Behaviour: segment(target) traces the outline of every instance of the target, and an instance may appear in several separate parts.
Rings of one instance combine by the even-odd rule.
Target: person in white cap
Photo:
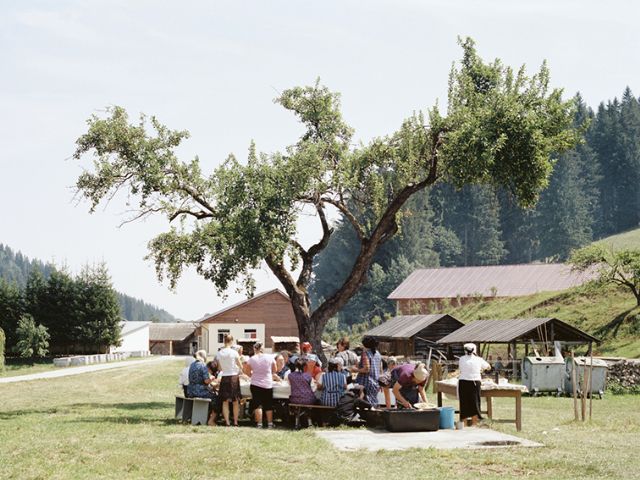
[[[428,380],[429,374],[424,363],[419,363],[415,365],[411,364],[403,364],[393,369],[391,373],[391,381],[392,389],[396,402],[398,408],[413,408],[413,404],[418,403],[420,398],[423,402],[427,402],[426,396],[424,388]]]
[[[464,345],[465,355],[461,356],[459,360],[458,396],[459,400],[460,420],[463,421],[468,418],[471,418],[472,425],[477,424],[478,420],[482,419],[480,405],[480,400],[482,372],[491,368],[490,364],[480,357],[476,356],[476,345],[472,343],[468,343]]]

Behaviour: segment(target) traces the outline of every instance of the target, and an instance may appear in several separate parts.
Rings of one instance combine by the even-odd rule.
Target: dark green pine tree
[[[626,181],[625,177],[629,174],[625,165],[624,154],[620,140],[622,132],[620,109],[620,102],[615,99],[605,106],[602,102],[597,111],[595,125],[590,135],[590,144],[597,155],[602,173],[602,177],[599,183],[601,216],[598,226],[597,236],[604,236],[617,233],[626,222],[620,215],[621,206],[624,201],[624,192]]]
[[[46,282],[44,293],[35,298],[35,302],[30,304],[30,312],[36,323],[44,325],[50,333],[50,349],[52,353],[71,353],[77,344],[77,334],[76,327],[78,323],[77,306],[77,285],[74,279],[64,271],[54,270]]]
[[[85,266],[76,280],[77,286],[76,312],[77,320],[75,329],[77,333],[76,337],[80,344],[90,351],[105,352],[109,346],[118,344],[120,337],[120,308],[116,292],[112,287],[111,281],[105,265],[101,264],[93,267]]]
[[[593,229],[600,210],[598,184],[601,180],[599,172],[599,166],[595,155],[586,141],[572,150],[567,152],[559,158],[556,164],[547,189],[542,192],[538,205],[535,226],[540,238],[539,257],[557,260],[565,260],[573,250],[591,242],[593,238]],[[593,114],[588,110],[579,93],[576,97],[576,109],[575,125],[587,127],[591,121]]]
[[[12,352],[17,342],[16,333],[17,326],[19,320],[25,312],[24,298],[21,290],[15,283],[6,281],[0,278],[0,327],[4,330],[6,338],[6,352]]]
[[[620,220],[619,229],[624,230],[640,226],[640,103],[633,95],[629,87],[625,88],[622,98],[620,109],[620,122],[622,126],[622,133],[619,139],[623,160],[627,173],[621,186],[621,200],[619,216]]]
[[[540,242],[539,232],[536,225],[536,220],[539,214],[535,208],[525,209],[521,207],[513,196],[509,192],[502,190],[497,193],[500,206],[500,224],[502,233],[502,239],[507,252],[502,263],[511,264],[530,263],[538,258]]]
[[[555,260],[565,260],[573,249],[581,247],[592,240],[592,228],[593,218],[591,217],[589,201],[584,191],[584,181],[581,173],[578,153],[573,151],[564,155],[558,160],[548,188],[542,193],[538,208],[538,229],[541,239],[539,255],[543,258],[551,258]]]
[[[460,265],[498,265],[507,253],[501,238],[500,217],[500,206],[496,195],[492,188],[484,185],[470,185],[457,190],[448,185],[443,185],[439,188],[441,197],[443,225],[455,232],[461,243],[461,254],[455,264]]]
[[[33,317],[37,323],[45,324],[43,320],[47,314],[47,281],[40,270],[32,270],[28,277],[24,291],[24,297],[25,311]]]

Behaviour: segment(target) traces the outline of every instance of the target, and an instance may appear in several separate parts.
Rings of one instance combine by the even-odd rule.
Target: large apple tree
[[[231,155],[211,174],[202,173],[198,159],[182,163],[174,151],[190,135],[185,131],[170,130],[153,117],[131,122],[124,108],[111,108],[105,118],[90,117],[87,132],[77,140],[76,159],[92,153],[94,168],[81,174],[76,183],[78,194],[91,202],[91,211],[120,191],[125,191],[138,219],[155,213],[167,217],[169,230],[150,240],[148,258],[154,260],[158,276],[174,287],[185,267],[193,266],[222,293],[236,283],[253,292],[252,270],[265,263],[289,295],[302,340],[310,340],[319,353],[321,335],[328,320],[341,309],[363,284],[376,250],[396,234],[406,201],[415,193],[441,181],[460,186],[472,183],[491,184],[508,190],[524,205],[534,205],[553,168],[552,155],[574,146],[580,135],[572,126],[574,103],[562,99],[561,90],[549,88],[549,73],[544,63],[536,75],[527,76],[523,67],[516,72],[497,61],[486,63],[478,56],[471,38],[460,42],[464,57],[450,72],[446,115],[437,108],[409,116],[395,133],[356,146],[352,144],[353,129],[345,123],[340,110],[339,95],[318,84],[285,90],[275,101],[294,114],[304,127],[303,135],[281,153],[259,153],[252,143],[246,162]],[[307,287],[313,274],[314,257],[328,245],[332,232],[329,211],[336,210],[350,223],[360,242],[360,250],[345,281],[312,312]],[[316,243],[306,248],[298,242],[299,215],[312,212],[323,230]]]

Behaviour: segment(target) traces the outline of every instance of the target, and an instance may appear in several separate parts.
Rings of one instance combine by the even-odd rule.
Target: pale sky
[[[293,117],[272,101],[279,91],[294,86],[312,84],[318,75],[328,87],[342,93],[344,118],[356,129],[356,138],[365,140],[394,131],[408,114],[446,100],[447,76],[453,61],[461,58],[456,36],[472,36],[483,59],[499,58],[516,68],[524,62],[532,73],[547,58],[554,86],[564,87],[567,97],[579,90],[590,106],[620,95],[627,84],[640,96],[640,31],[637,27],[640,5],[632,1],[543,1],[539,0],[411,1],[162,1],[155,0],[19,1],[0,0],[0,146],[0,242],[31,257],[66,265],[75,273],[84,264],[105,260],[117,290],[156,305],[187,321],[223,307],[212,286],[192,273],[185,275],[174,294],[156,280],[153,265],[144,259],[147,241],[168,227],[164,217],[119,227],[127,206],[117,201],[90,216],[87,203],[75,205],[72,187],[79,173],[91,163],[71,160],[75,139],[84,131],[86,118],[110,105],[122,105],[135,117],[140,112],[155,115],[170,128],[190,130],[192,136],[180,151],[186,161],[198,154],[207,173],[232,151],[243,159],[251,138],[262,151],[275,151],[295,142],[300,130]],[[259,292],[279,285],[265,269],[257,274]],[[301,226],[303,238],[309,242],[314,233],[307,222]],[[230,291],[229,302],[244,298]]]

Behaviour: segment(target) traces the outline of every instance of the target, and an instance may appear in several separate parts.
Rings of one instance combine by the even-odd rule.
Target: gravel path
[[[116,362],[75,367],[62,367],[56,370],[39,373],[0,378],[0,384],[7,383],[55,378],[92,372],[106,370],[136,366],[143,364],[147,365],[176,359],[183,357],[169,356],[160,356],[139,360],[121,361]]]

